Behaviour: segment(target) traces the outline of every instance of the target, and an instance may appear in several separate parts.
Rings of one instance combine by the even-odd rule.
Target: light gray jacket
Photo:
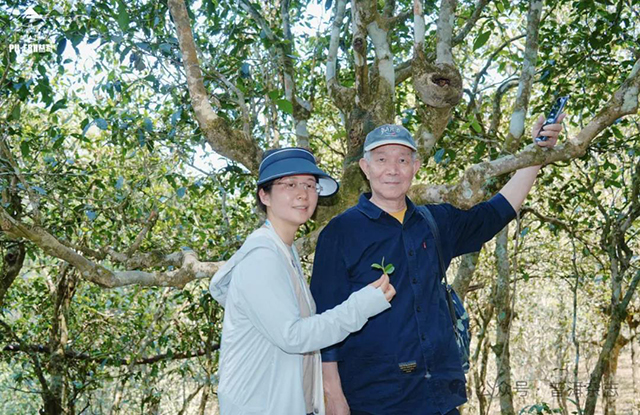
[[[303,387],[303,354],[314,352],[314,413],[324,415],[324,404],[322,387],[320,349],[342,341],[350,333],[360,330],[369,318],[391,307],[381,290],[368,286],[354,293],[343,303],[323,313],[301,319],[299,305],[294,292],[292,277],[299,278],[311,310],[315,313],[315,306],[307,285],[295,268],[301,266],[294,247],[292,252],[270,227],[262,227],[251,234],[243,245],[215,275],[210,284],[210,293],[225,309],[222,336],[218,396],[222,415],[306,415]]]

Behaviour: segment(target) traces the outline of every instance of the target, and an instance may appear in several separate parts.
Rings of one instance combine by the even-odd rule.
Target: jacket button
[[[418,311],[416,312],[421,312],[421,307],[419,306],[417,306],[416,310]]]
[[[414,252],[413,250],[409,250],[408,254],[410,255],[408,256],[413,256]]]
[[[426,335],[424,334],[423,333],[421,337],[424,342],[426,339]]]
[[[412,282],[413,284],[417,284],[418,281],[417,278],[413,278]]]

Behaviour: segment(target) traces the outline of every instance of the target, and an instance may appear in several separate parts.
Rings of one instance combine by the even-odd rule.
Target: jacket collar
[[[369,218],[375,220],[379,219],[383,211],[383,210],[371,202],[370,199],[372,195],[370,192],[360,194],[358,203],[355,207],[359,210]],[[415,209],[414,203],[405,195],[406,206],[407,204],[407,210],[405,214],[405,221],[410,218],[412,214]]]

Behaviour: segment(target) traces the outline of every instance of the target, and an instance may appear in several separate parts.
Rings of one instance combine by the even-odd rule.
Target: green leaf
[[[505,9],[502,3],[498,2],[496,2],[496,7],[500,13],[504,13]]]
[[[384,272],[388,275],[389,275],[393,273],[395,269],[395,267],[391,264],[389,264],[385,267]]]
[[[384,271],[384,268],[379,264],[375,263],[371,265],[372,268],[382,270],[380,271]]]
[[[56,50],[57,55],[62,56],[66,47],[67,41],[68,40],[64,37],[60,37],[57,43]]]
[[[171,125],[175,126],[177,124],[181,117],[182,113],[182,107],[179,107],[177,111],[171,116],[170,121]]]
[[[277,100],[280,95],[280,92],[276,90],[275,90],[268,92],[267,95],[271,100]]]
[[[124,184],[124,178],[121,176],[119,176],[116,183],[115,188],[118,190],[122,189],[122,188]]]
[[[276,104],[280,110],[286,113],[291,114],[293,113],[293,104],[289,101],[285,99],[278,99],[280,100],[276,100]]]
[[[481,133],[482,131],[481,127],[477,121],[475,119],[471,121],[470,125],[475,132],[477,133]]]
[[[22,141],[20,145],[21,155],[22,153],[23,158],[28,158],[28,157],[30,153],[30,149],[29,142],[25,141]]]
[[[127,32],[128,30],[130,21],[128,13],[126,9],[126,6],[122,0],[118,0],[118,13],[117,18],[118,24],[120,28],[123,32]]]
[[[153,132],[153,127],[154,129],[153,123],[149,118],[145,117],[144,122],[143,120],[144,127],[147,132]]]
[[[435,153],[434,158],[435,162],[438,164],[442,162],[443,157],[445,153],[445,149],[443,148],[441,148]]]
[[[94,211],[89,208],[86,208],[85,211],[86,216],[87,216],[90,221],[94,221],[96,219],[97,215]]]
[[[37,186],[31,186],[31,188],[41,195],[45,195],[47,194],[46,190],[41,187]]]
[[[16,104],[11,112],[10,117],[10,119],[15,120],[16,120],[20,119],[21,111],[21,107],[19,103],[17,104]]]
[[[159,46],[159,48],[163,53],[170,54],[172,50],[172,46],[170,44],[166,43],[161,43]]]
[[[63,98],[55,103],[51,108],[49,113],[53,113],[58,110],[61,109],[67,108],[66,103],[67,102],[66,98]]]
[[[108,127],[107,121],[101,118],[96,118],[95,121],[96,126],[102,130],[106,130]]]
[[[474,51],[478,49],[484,45],[489,39],[491,34],[490,30],[482,33],[476,38],[473,48]]]
[[[186,192],[186,188],[185,187],[181,187],[177,189],[176,192],[178,198],[181,199],[185,196]]]

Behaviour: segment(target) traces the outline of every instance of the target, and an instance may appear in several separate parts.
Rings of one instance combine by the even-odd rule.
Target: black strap
[[[440,271],[445,281],[445,289],[448,306],[453,325],[455,330],[457,320],[450,291],[450,287],[447,281],[446,273],[446,269],[442,253],[441,242],[437,224],[433,216],[426,206],[416,206],[416,209],[426,221],[434,237],[434,240],[439,261]]]

